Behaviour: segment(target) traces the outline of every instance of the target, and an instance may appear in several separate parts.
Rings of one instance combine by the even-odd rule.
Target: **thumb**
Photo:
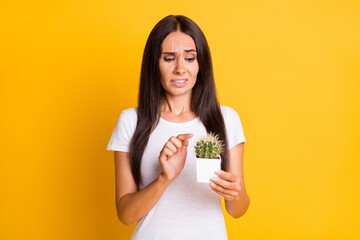
[[[181,147],[187,147],[189,143],[189,140],[188,139],[194,136],[193,135],[192,133],[187,133],[189,134],[181,134],[176,137],[180,140],[181,140],[183,146]]]
[[[188,143],[189,145],[189,141],[190,140],[186,139],[182,141],[182,148],[183,148],[187,149]]]
[[[185,140],[184,141],[183,139],[181,148],[180,153],[186,155],[187,155],[188,141],[188,139]]]

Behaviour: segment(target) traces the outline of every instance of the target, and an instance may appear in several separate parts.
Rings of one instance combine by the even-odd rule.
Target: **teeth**
[[[180,83],[184,83],[186,81],[184,80],[176,80],[173,82]]]

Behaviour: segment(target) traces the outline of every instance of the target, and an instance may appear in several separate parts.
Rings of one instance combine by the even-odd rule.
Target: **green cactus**
[[[223,150],[224,145],[223,144],[221,140],[220,141],[218,135],[214,135],[214,134],[210,132],[209,134],[199,140],[195,146],[195,151],[197,159],[198,158],[219,159],[219,157]]]

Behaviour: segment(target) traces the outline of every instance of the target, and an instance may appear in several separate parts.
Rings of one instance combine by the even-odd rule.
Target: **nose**
[[[176,62],[176,65],[174,71],[175,74],[181,74],[185,73],[185,69],[184,60],[180,58],[178,58]]]

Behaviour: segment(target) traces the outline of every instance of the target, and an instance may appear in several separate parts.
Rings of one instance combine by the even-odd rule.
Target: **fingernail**
[[[221,170],[216,170],[215,173],[217,174],[221,174]]]
[[[215,184],[211,182],[210,185],[210,186],[214,187],[215,185]]]
[[[214,177],[210,178],[210,180],[217,182],[218,178],[217,177]]]

